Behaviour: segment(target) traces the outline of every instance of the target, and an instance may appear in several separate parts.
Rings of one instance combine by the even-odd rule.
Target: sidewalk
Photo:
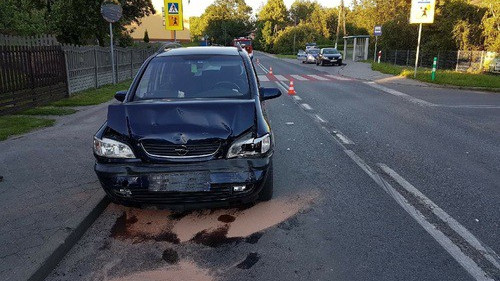
[[[396,84],[428,87],[432,86],[429,84],[415,80],[406,78],[401,76],[396,76],[389,74],[384,74],[378,71],[371,70],[371,64],[369,63],[360,62],[346,61],[346,65],[341,66],[340,68],[336,68],[337,73],[343,76],[352,78],[380,83]]]
[[[93,170],[92,136],[104,121],[109,103],[83,108],[75,114],[58,118],[55,126],[36,131],[0,142],[0,175],[4,177],[0,184],[0,226],[0,280],[42,280],[50,271],[93,220],[91,216],[98,216],[100,210],[105,208],[107,201]]]

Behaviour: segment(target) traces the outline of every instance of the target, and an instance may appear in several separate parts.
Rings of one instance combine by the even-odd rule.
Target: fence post
[[[93,50],[94,56],[94,64],[95,80],[95,87],[97,90],[98,86],[98,67],[97,50],[97,46],[94,46]]]
[[[484,55],[484,51],[481,51],[480,67],[479,70],[481,73],[483,69]]]
[[[67,91],[69,97],[71,93],[70,90],[70,72],[69,67],[68,58],[66,50],[63,50],[65,65],[66,73],[67,87]]]
[[[458,72],[459,60],[460,54],[460,50],[458,50],[457,53],[456,66],[455,71]]]
[[[130,52],[130,77],[132,80],[133,76],[133,51],[135,50],[131,49]]]
[[[409,58],[410,50],[407,50],[406,64],[408,67],[409,63]]]
[[[396,65],[397,61],[397,50],[395,50],[394,61],[394,65]]]

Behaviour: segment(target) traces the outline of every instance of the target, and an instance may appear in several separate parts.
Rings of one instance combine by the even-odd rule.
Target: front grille
[[[146,153],[152,156],[161,157],[183,158],[186,157],[199,157],[208,156],[212,155],[216,153],[220,147],[220,142],[204,142],[193,144],[189,144],[183,145],[164,142],[143,141],[142,145]]]

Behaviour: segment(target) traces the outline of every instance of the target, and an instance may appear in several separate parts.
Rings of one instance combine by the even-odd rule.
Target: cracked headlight
[[[118,141],[106,138],[99,139],[94,137],[93,147],[95,154],[99,156],[110,158],[136,158],[131,148],[127,145]]]
[[[258,138],[252,138],[251,134],[247,134],[238,139],[233,143],[229,149],[227,154],[227,158],[242,157],[252,156],[256,156],[267,153],[271,147],[271,138],[269,134],[263,136]]]

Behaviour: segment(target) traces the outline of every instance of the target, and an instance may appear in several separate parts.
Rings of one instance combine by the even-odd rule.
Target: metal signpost
[[[375,26],[374,31],[374,35],[376,39],[375,45],[374,56],[374,61],[376,61],[377,47],[378,40],[378,36],[381,36],[382,34],[382,26]]]
[[[415,65],[414,77],[416,78],[417,74],[418,61],[419,57],[420,44],[421,40],[422,26],[423,23],[433,23],[434,19],[434,16],[436,0],[412,0],[410,19],[410,24],[419,23],[418,41],[416,54]]]
[[[107,0],[102,3],[101,8],[101,13],[104,19],[109,22],[110,36],[111,63],[112,65],[112,80],[113,84],[116,84],[116,77],[115,68],[114,55],[113,38],[112,23],[117,22],[121,18],[123,10],[121,5],[117,1]]]
[[[166,30],[174,31],[174,41],[177,41],[176,35],[176,31],[180,30],[184,30],[183,23],[183,13],[182,0],[164,0],[165,20],[165,26]]]

